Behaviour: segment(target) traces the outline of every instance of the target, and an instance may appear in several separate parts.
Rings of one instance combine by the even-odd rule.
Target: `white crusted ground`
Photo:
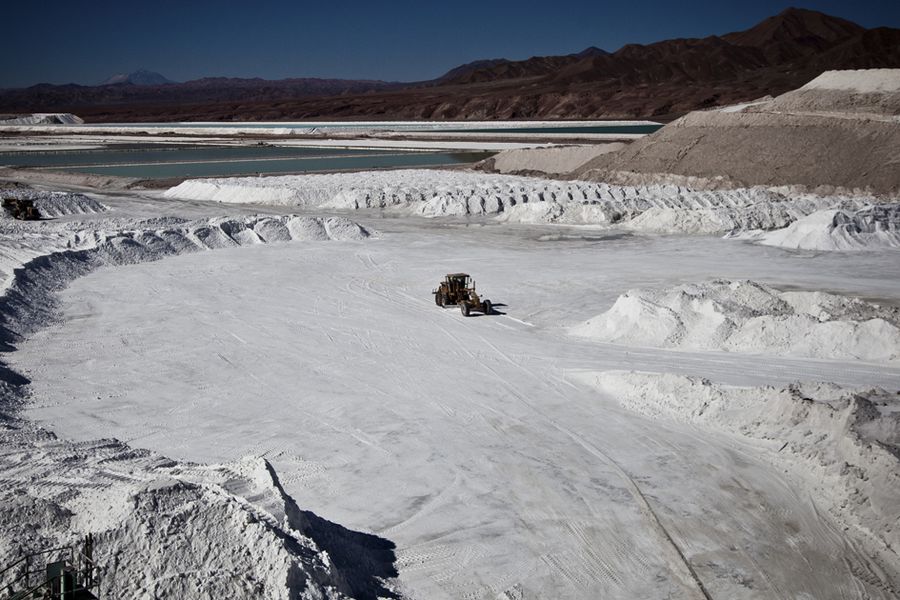
[[[29,526],[5,540],[47,544],[91,530],[101,534],[105,563],[134,565],[111,577],[121,595],[194,597],[308,595],[390,596],[398,584],[413,597],[701,598],[705,589],[713,598],[896,596],[900,568],[888,549],[836,512],[808,481],[716,431],[699,436],[693,423],[653,423],[598,397],[571,373],[631,369],[685,373],[741,385],[787,384],[795,378],[898,388],[900,373],[896,364],[783,358],[777,343],[753,356],[712,350],[700,353],[608,344],[564,334],[567,328],[608,307],[623,289],[669,286],[713,275],[892,298],[900,293],[893,251],[812,256],[711,237],[660,236],[555,227],[504,226],[498,221],[395,219],[379,220],[380,239],[362,243],[368,230],[341,218],[282,216],[209,217],[223,206],[145,196],[101,198],[112,212],[28,223],[0,221],[0,258],[8,286],[0,302],[9,364],[4,410],[54,429],[66,443],[15,419],[3,432],[0,474],[9,512]],[[543,188],[511,189],[530,200],[503,207],[555,206],[598,213],[584,218],[623,222],[656,206],[679,212],[736,207],[793,218],[787,196],[756,189],[718,197],[671,186],[638,188],[598,187],[599,201],[583,202],[569,183],[550,182]],[[437,174],[406,182],[424,196],[392,214],[450,214],[506,184],[481,189],[483,175]],[[747,307],[789,304],[792,317],[847,322],[889,318],[869,305],[833,295],[772,296],[748,283]],[[470,271],[501,314],[466,319],[456,310],[439,310],[429,293],[443,272]],[[389,207],[415,192],[381,186],[377,196],[350,195],[335,202]],[[287,496],[313,511],[355,532],[292,507]],[[192,216],[139,221],[129,213]],[[736,302],[723,297],[715,310],[725,315]],[[361,174],[362,181],[380,181],[386,174]],[[817,420],[806,437],[824,435]],[[234,213],[267,208],[229,207]],[[114,436],[129,443],[95,441]]]
[[[895,501],[900,495],[900,416],[897,393],[878,389],[847,389],[828,384],[815,383],[795,384],[785,387],[741,387],[718,384],[702,378],[663,373],[611,371],[599,373],[582,372],[575,375],[578,379],[596,387],[628,409],[652,418],[685,422],[719,433],[723,432],[761,442],[755,446],[757,453],[805,481],[808,487],[838,520],[873,542],[889,555],[900,545],[900,505]]]

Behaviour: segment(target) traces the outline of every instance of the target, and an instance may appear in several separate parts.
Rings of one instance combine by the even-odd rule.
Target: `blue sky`
[[[179,81],[209,76],[281,78],[290,77],[323,77],[409,81],[431,79],[460,64],[482,58],[522,59],[535,55],[566,54],[593,45],[612,51],[627,43],[647,43],[675,37],[699,37],[744,29],[793,5],[846,18],[867,27],[886,26],[900,28],[900,0],[782,2],[771,0],[724,2],[658,0],[621,2],[552,0],[419,2],[403,0],[314,2],[266,0],[247,2],[97,0],[92,2],[28,0],[4,6],[4,52],[0,53],[0,87],[20,87],[42,82],[96,84],[114,74],[145,68]]]

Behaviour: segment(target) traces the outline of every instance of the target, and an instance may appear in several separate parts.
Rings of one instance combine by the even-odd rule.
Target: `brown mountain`
[[[211,77],[180,83],[169,83],[157,85],[137,85],[129,83],[104,84],[97,86],[40,84],[27,88],[0,91],[0,106],[6,112],[88,112],[118,106],[136,106],[162,104],[188,104],[230,102],[248,102],[252,103],[291,100],[307,97],[333,96],[364,93],[398,87],[398,84],[378,81],[307,78],[268,80],[257,78],[235,78]]]
[[[336,118],[399,119],[472,119],[653,117],[664,118],[697,109],[779,94],[803,85],[827,69],[900,67],[900,30],[887,28],[867,29],[846,20],[813,11],[791,8],[747,30],[699,39],[674,39],[646,45],[629,44],[610,54],[592,47],[578,54],[530,58],[520,61],[501,59],[478,61],[461,66],[432,81],[404,85],[379,82],[337,82],[333,80],[286,80],[277,83],[258,80],[208,80],[122,91],[119,96],[97,98],[95,88],[19,90],[0,94],[0,110],[63,110],[76,113],[91,121],[159,120],[226,120]]]
[[[771,64],[778,64],[803,58],[827,49],[837,43],[861,34],[866,30],[862,27],[849,21],[809,10],[789,9],[778,15],[767,19],[749,30],[724,35],[721,39],[736,46],[760,49]]]

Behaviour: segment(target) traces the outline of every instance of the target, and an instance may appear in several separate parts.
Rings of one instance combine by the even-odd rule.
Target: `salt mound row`
[[[28,199],[32,201],[42,217],[51,218],[74,214],[87,214],[104,212],[110,209],[96,200],[82,194],[61,192],[47,192],[24,189],[0,189],[0,197],[9,198]],[[0,211],[0,218],[7,217],[5,211]]]
[[[510,206],[520,203],[558,200],[577,201],[601,200],[600,186],[578,182],[557,182],[534,178],[458,171],[444,171],[419,169],[268,177],[255,177],[188,180],[164,193],[166,197],[195,199],[231,203],[250,203],[344,210],[402,208],[407,212],[430,216],[495,214]],[[624,190],[615,196],[624,197]]]
[[[49,296],[70,281],[102,266],[121,265],[152,261],[184,253],[249,245],[295,241],[355,241],[367,239],[372,233],[354,222],[342,217],[287,216],[248,216],[232,218],[226,217],[195,221],[164,219],[159,223],[147,222],[135,229],[111,231],[89,230],[70,233],[62,249],[59,239],[53,239],[49,252],[35,256],[14,270],[14,278],[8,281],[5,297],[0,300],[0,312],[7,316],[0,330],[0,339],[14,342],[56,318],[52,311],[53,303]],[[17,255],[29,256],[31,250],[25,247],[21,252],[10,255],[13,260]],[[0,263],[0,268],[12,266]]]
[[[652,232],[701,233],[706,234],[783,228],[799,218],[826,208],[855,210],[865,205],[865,200],[843,196],[823,197],[808,195],[791,198],[765,189],[742,189],[722,191],[696,191],[676,185],[622,186],[576,181],[557,181],[535,178],[483,173],[428,170],[403,170],[340,174],[189,180],[165,192],[166,197],[237,203],[255,203],[342,210],[379,209],[427,217],[496,215],[503,222],[613,225]]]
[[[900,547],[900,502],[900,477],[900,396],[877,389],[843,389],[830,384],[795,384],[785,388],[763,387],[736,387],[717,384],[704,379],[664,373],[614,372],[578,374],[578,378],[600,390],[628,409],[653,418],[671,419],[696,425],[706,429],[752,439],[761,446],[757,454],[781,467],[811,490],[816,504],[824,504],[839,522],[860,532],[872,548],[893,558],[879,566],[883,569],[896,560],[895,548]],[[897,581],[900,574],[888,570],[892,580]],[[883,582],[883,574],[873,578]]]
[[[0,459],[4,483],[0,491],[0,564],[12,564],[22,549],[39,549],[79,543],[88,532],[95,538],[95,560],[101,567],[102,592],[121,599],[158,598],[288,598],[331,599],[355,597],[365,589],[356,574],[342,571],[334,559],[349,555],[372,559],[371,551],[341,534],[340,528],[304,513],[284,493],[272,469],[264,460],[249,458],[236,464],[202,466],[179,464],[152,453],[135,450],[114,440],[75,443],[65,442],[44,431],[0,424],[0,441],[4,451]],[[360,533],[360,541],[388,543]],[[369,577],[366,586],[377,589],[382,583]],[[10,581],[15,571],[0,576],[0,585]]]
[[[296,241],[321,241],[332,240],[343,241],[362,240],[372,235],[366,229],[351,220],[341,217],[316,217],[288,215],[284,216],[261,216],[225,217],[185,222],[177,226],[167,223],[160,229],[144,228],[134,230],[109,232],[99,231],[76,232],[74,242],[75,247],[100,251],[117,263],[130,262],[137,260],[153,260],[167,255],[202,249],[215,249],[265,243]]]
[[[375,536],[353,532],[302,510],[284,493],[272,468],[259,458],[228,465],[184,465],[112,440],[71,444],[16,417],[28,395],[28,380],[0,363],[0,480],[0,525],[7,534],[0,537],[0,565],[12,564],[22,552],[75,543],[89,531],[96,536],[95,558],[105,569],[102,580],[103,592],[117,598],[182,597],[213,598],[306,598],[397,597],[386,581],[395,576],[393,544]],[[190,221],[168,218],[133,223],[130,230],[72,232],[72,223],[63,225],[4,222],[0,234],[22,242],[1,256],[0,264],[9,274],[0,303],[0,341],[8,352],[17,341],[55,321],[55,293],[70,281],[101,266],[137,263],[191,251],[296,240],[364,240],[370,233],[346,218],[283,217],[261,216]],[[0,573],[0,586],[19,573]]]
[[[786,355],[803,357],[876,361],[900,361],[900,309],[884,307],[857,299],[819,292],[782,292],[752,281],[717,281],[681,285],[665,290],[632,290],[621,296],[608,311],[569,330],[572,334],[604,342],[659,347]]]
[[[800,219],[783,229],[768,232],[755,237],[761,244],[797,249],[832,251],[865,250],[884,248],[900,248],[900,204],[889,204],[872,206],[856,211],[833,210],[819,211]]]

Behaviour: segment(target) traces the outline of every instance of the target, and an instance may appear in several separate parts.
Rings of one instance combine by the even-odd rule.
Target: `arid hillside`
[[[808,188],[841,188],[885,195],[900,195],[900,174],[897,151],[900,145],[900,69],[829,71],[802,87],[772,99],[723,109],[693,112],[619,151],[598,156],[571,174],[574,178],[633,183],[677,176],[713,186],[796,185]]]
[[[900,67],[900,30],[887,28],[866,29],[849,21],[809,10],[789,9],[746,30],[696,39],[673,39],[646,45],[628,44],[612,54],[593,47],[571,55],[534,57],[523,61],[490,58],[462,65],[431,81],[402,84],[385,82],[299,79],[279,80],[208,78],[177,84],[155,85],[43,86],[0,92],[0,112],[73,112],[92,122],[201,120],[374,119],[552,119],[637,117],[674,118],[692,110],[714,107],[781,93],[800,87],[826,70]]]

